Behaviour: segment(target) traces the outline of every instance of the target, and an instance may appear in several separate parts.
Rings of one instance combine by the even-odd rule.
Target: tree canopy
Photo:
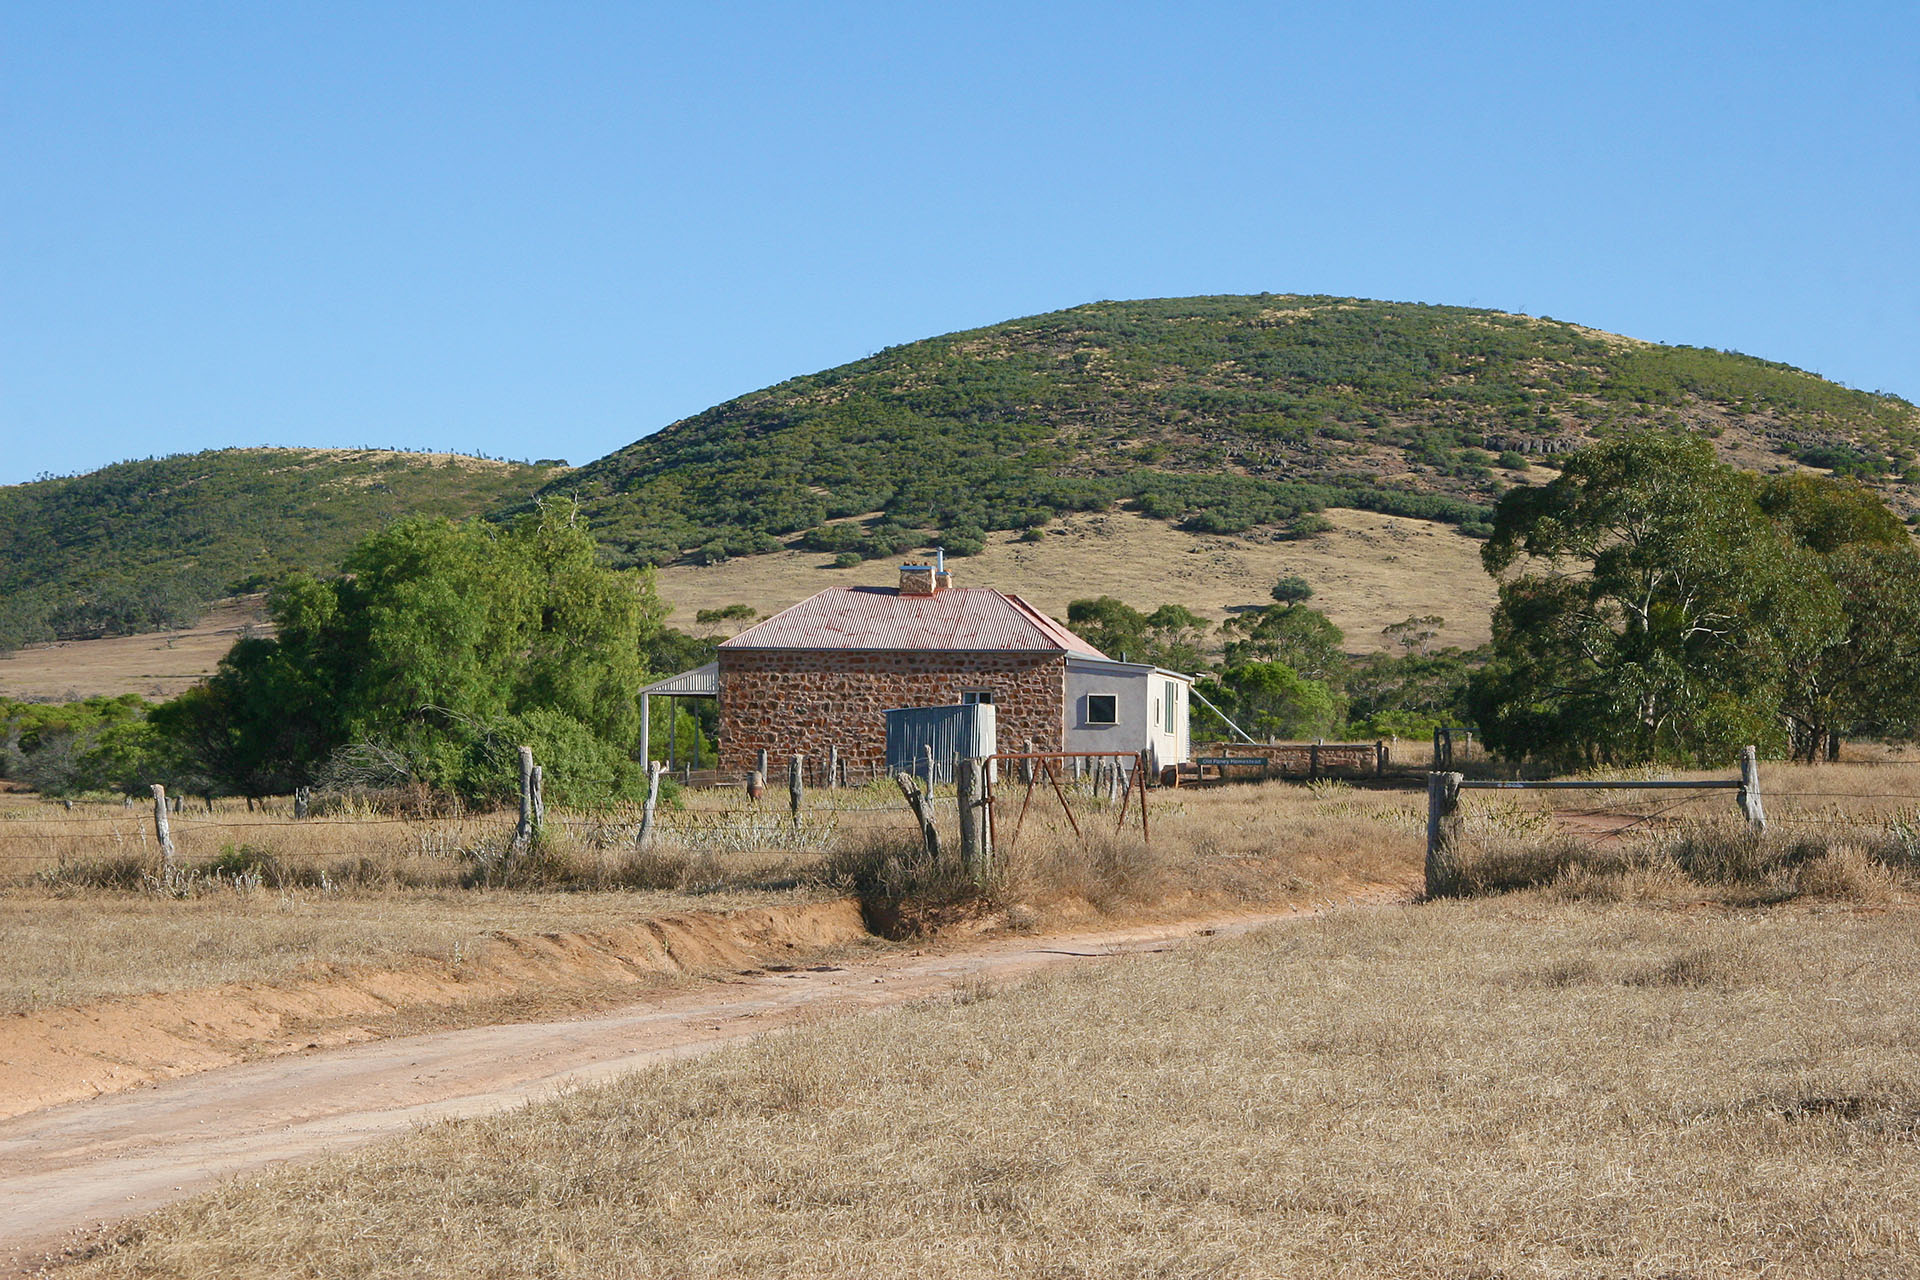
[[[1708,442],[1676,433],[1637,432],[1568,458],[1559,478],[1540,489],[1513,489],[1498,505],[1482,560],[1502,582],[1494,619],[1494,658],[1474,682],[1470,699],[1488,745],[1511,757],[1534,757],[1562,767],[1603,763],[1723,760],[1744,743],[1779,749],[1848,727],[1865,709],[1838,692],[1853,666],[1843,655],[1851,633],[1901,617],[1904,576],[1915,555],[1901,527],[1870,493],[1850,481],[1803,475],[1761,481],[1715,460]],[[1881,708],[1902,694],[1882,687],[1873,697]]]
[[[205,687],[154,713],[160,729],[191,745],[206,772],[249,794],[284,790],[327,773],[366,773],[368,781],[416,781],[476,798],[504,796],[512,787],[514,746],[527,742],[549,763],[555,798],[580,803],[634,793],[644,772],[630,757],[639,748],[636,691],[646,674],[642,653],[664,614],[646,574],[602,568],[569,502],[547,504],[505,529],[440,520],[402,520],[359,544],[334,579],[293,576],[271,598],[276,638],[238,643]]]

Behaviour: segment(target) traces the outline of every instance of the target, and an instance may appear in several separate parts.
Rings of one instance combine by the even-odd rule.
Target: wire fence
[[[232,849],[266,846],[275,857],[312,865],[352,857],[424,856],[448,861],[484,854],[514,837],[520,816],[515,808],[420,814],[327,810],[339,797],[314,796],[314,813],[294,818],[294,799],[274,797],[243,813],[228,799],[220,811],[202,811],[198,802],[167,807],[168,835],[181,860],[205,863]],[[794,814],[783,786],[751,799],[742,788],[683,792],[683,804],[659,806],[653,839],[669,850],[692,852],[818,853],[835,839],[891,830],[918,831],[917,824],[891,780],[875,785],[806,789],[800,811]],[[109,802],[80,802],[78,810],[61,802],[17,793],[0,797],[0,867],[17,879],[34,868],[126,857],[160,859],[162,852],[151,802],[109,806]],[[548,811],[541,828],[582,847],[619,853],[636,850],[645,810],[636,803],[601,809]],[[931,810],[952,814],[957,804],[951,787],[940,787],[922,800]]]
[[[1846,790],[1800,787],[1763,791],[1769,829],[1848,830],[1883,832],[1893,823],[1910,823],[1920,828],[1920,790]],[[1635,797],[1633,780],[1606,783],[1630,797],[1622,801],[1595,806],[1549,808],[1543,803],[1539,811],[1554,822],[1562,835],[1574,837],[1580,847],[1595,848],[1654,831],[1669,830],[1713,816],[1699,806],[1725,801],[1721,789],[1704,785],[1658,805],[1645,793]],[[1920,760],[1858,762],[1882,768],[1903,766],[1920,772]],[[1601,819],[1625,819],[1621,824],[1598,831],[1582,830],[1590,821]],[[1497,794],[1507,789],[1486,784],[1466,784],[1474,790]],[[1731,807],[1724,816],[1731,822],[1739,819]],[[1646,792],[1656,789],[1648,778]],[[1680,814],[1686,806],[1695,806],[1691,812]],[[1798,766],[1817,769],[1830,766]]]

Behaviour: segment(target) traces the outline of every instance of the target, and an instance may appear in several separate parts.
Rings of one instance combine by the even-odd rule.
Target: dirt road
[[[777,1029],[934,996],[979,979],[1005,982],[1042,969],[1238,932],[1307,913],[1294,910],[1160,927],[994,940],[966,947],[884,955],[838,967],[825,965],[785,972],[753,971],[594,1017],[547,1023],[515,1024],[389,1040],[232,1067],[0,1121],[0,1275],[24,1275],[121,1220],[156,1208],[222,1179],[281,1161],[308,1158],[405,1131],[423,1122],[501,1109],[645,1065],[692,1056]]]

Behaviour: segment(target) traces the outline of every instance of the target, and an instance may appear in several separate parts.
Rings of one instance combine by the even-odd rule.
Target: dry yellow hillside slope
[[[1298,574],[1314,586],[1314,603],[1346,632],[1348,648],[1361,652],[1384,647],[1380,628],[1411,616],[1438,614],[1448,620],[1439,642],[1469,647],[1487,641],[1495,588],[1478,561],[1479,542],[1462,536],[1451,526],[1360,511],[1330,508],[1331,532],[1302,542],[1189,533],[1127,511],[1072,515],[1048,525],[1043,540],[1027,544],[1011,533],[993,533],[983,555],[950,561],[958,585],[987,586],[1022,595],[1051,615],[1063,618],[1071,600],[1109,594],[1141,609],[1177,602],[1217,622],[1234,608],[1270,604],[1270,590],[1279,577]],[[689,628],[698,610],[745,602],[769,614],[831,585],[888,585],[898,579],[893,561],[870,561],[851,569],[832,569],[829,554],[791,551],[727,561],[715,566],[671,566],[658,571],[659,594],[676,609],[671,624]]]
[[[1260,536],[1201,536],[1127,511],[1073,515],[1050,524],[1040,542],[1022,543],[1014,533],[992,533],[983,555],[949,562],[960,585],[987,586],[1022,595],[1053,616],[1064,618],[1071,600],[1109,594],[1141,609],[1176,602],[1218,622],[1236,608],[1266,604],[1278,578],[1298,574],[1314,586],[1314,603],[1346,632],[1348,648],[1364,652],[1383,647],[1380,628],[1411,616],[1437,614],[1447,619],[1439,642],[1469,647],[1487,641],[1495,586],[1478,564],[1479,543],[1443,524],[1338,508],[1325,513],[1333,530],[1312,539],[1287,542]],[[264,596],[223,601],[192,629],[32,646],[0,656],[0,698],[62,698],[133,693],[152,698],[171,697],[207,676],[245,628],[265,626]],[[694,630],[697,611],[747,602],[766,615],[834,585],[887,585],[897,581],[897,561],[870,561],[850,569],[833,569],[831,555],[787,550],[708,566],[676,565],[656,571],[660,594],[674,609],[669,625]]]

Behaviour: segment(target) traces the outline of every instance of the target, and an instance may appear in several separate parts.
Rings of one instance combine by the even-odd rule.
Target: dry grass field
[[[1538,891],[1488,900],[1338,912],[1197,950],[1139,957],[796,1033],[494,1117],[441,1124],[403,1140],[303,1168],[247,1178],[136,1223],[103,1255],[58,1273],[78,1277],[243,1276],[1296,1276],[1300,1277],[1905,1276],[1920,1274],[1920,1019],[1911,989],[1920,954],[1915,913],[1830,902],[1764,909],[1593,903]]]
[[[0,654],[0,696],[20,700],[72,700],[84,697],[135,694],[154,700],[170,698],[206,678],[244,631],[265,626],[265,596],[246,596],[219,602],[193,627],[182,630],[103,639],[37,644]]]
[[[0,1013],[247,981],[273,983],[324,970],[454,956],[494,933],[594,932],[673,912],[736,910],[826,900],[849,890],[840,866],[906,846],[913,823],[890,784],[813,794],[797,829],[778,805],[748,806],[736,790],[687,793],[685,809],[662,812],[658,847],[641,855],[630,846],[638,815],[553,815],[551,847],[537,858],[503,858],[509,814],[403,821],[375,814],[290,821],[282,802],[254,814],[234,800],[169,820],[189,882],[171,894],[161,885],[148,808],[82,804],[72,811],[20,794],[0,799],[0,953]],[[1122,835],[1109,830],[1113,812],[1089,796],[1075,796],[1076,811],[1099,836],[1085,845],[1071,839],[1055,808],[1038,803],[1009,860],[992,909],[1013,911],[1023,922],[1163,918],[1206,909],[1331,894],[1363,884],[1410,884],[1417,865],[1413,798],[1390,794],[1322,795],[1278,785],[1154,794],[1152,845],[1140,843],[1136,818]],[[936,805],[951,838],[951,796],[944,787]],[[1289,838],[1272,840],[1276,820]]]
[[[1144,610],[1177,602],[1216,622],[1237,607],[1267,605],[1274,582],[1284,575],[1302,575],[1315,589],[1314,603],[1346,632],[1348,647],[1359,652],[1385,647],[1380,628],[1411,616],[1437,614],[1448,620],[1438,642],[1469,647],[1488,641],[1495,588],[1477,559],[1481,544],[1442,524],[1351,510],[1331,509],[1324,514],[1334,527],[1328,534],[1300,541],[1275,541],[1265,537],[1199,535],[1125,511],[1067,516],[1048,525],[1042,541],[1024,544],[1013,533],[991,533],[983,555],[950,561],[957,585],[988,586],[1023,596],[1050,615],[1063,619],[1070,600],[1109,594]],[[656,571],[660,595],[677,609],[671,623],[688,628],[699,610],[747,602],[766,615],[833,585],[892,585],[897,582],[897,561],[869,561],[850,569],[832,569],[830,555],[791,551],[736,559],[712,566],[672,566]]]
[[[1074,841],[1059,814],[1038,807],[984,896],[951,868],[917,864],[912,822],[890,785],[815,795],[797,828],[781,807],[747,805],[738,791],[690,793],[685,808],[663,813],[657,847],[634,850],[635,814],[551,814],[547,841],[533,851],[510,852],[508,814],[416,820],[334,814],[293,823],[279,805],[251,814],[234,804],[173,817],[182,874],[166,882],[141,808],[49,805],[16,795],[0,806],[0,953],[0,1089],[0,1116],[261,1056],[442,1028],[548,1017],[629,1002],[652,985],[888,945],[869,930],[907,938],[1166,919],[1378,890],[1410,893],[1418,865],[1411,839],[1380,840],[1384,815],[1402,832],[1417,826],[1408,796],[1324,805],[1312,792],[1250,787],[1157,795],[1153,844],[1109,826],[1116,814],[1088,794],[1073,803],[1091,839]],[[1279,811],[1300,840],[1274,844],[1265,825]],[[951,845],[951,796],[939,799]]]
[[[790,824],[783,804],[747,805],[737,789],[686,792],[684,808],[662,811],[659,845],[643,856],[631,848],[637,814],[555,814],[549,852],[534,859],[502,859],[510,813],[399,821],[384,813],[334,813],[293,824],[282,800],[251,814],[236,800],[173,816],[172,828],[191,882],[178,894],[161,892],[148,808],[81,804],[71,811],[29,795],[0,795],[0,951],[0,1012],[247,981],[275,981],[322,969],[452,955],[490,933],[595,932],[640,917],[823,900],[849,891],[849,867],[909,845],[912,823],[890,784],[836,792],[812,791],[800,826]],[[976,926],[1162,919],[1243,905],[1339,898],[1363,886],[1416,887],[1424,830],[1424,794],[1277,782],[1152,793],[1152,842],[1140,842],[1136,816],[1116,834],[1111,809],[1076,792],[1074,807],[1090,839],[1075,840],[1044,786]],[[1729,793],[1634,791],[1471,793],[1464,799],[1470,870],[1486,888],[1637,867],[1695,834],[1736,829]],[[1920,762],[1806,767],[1769,763],[1762,769],[1776,850],[1789,870],[1830,853],[1850,861],[1870,846],[1920,845]],[[952,841],[951,794],[936,796],[937,819]],[[1018,791],[1009,789],[1003,841],[1010,837]]]

